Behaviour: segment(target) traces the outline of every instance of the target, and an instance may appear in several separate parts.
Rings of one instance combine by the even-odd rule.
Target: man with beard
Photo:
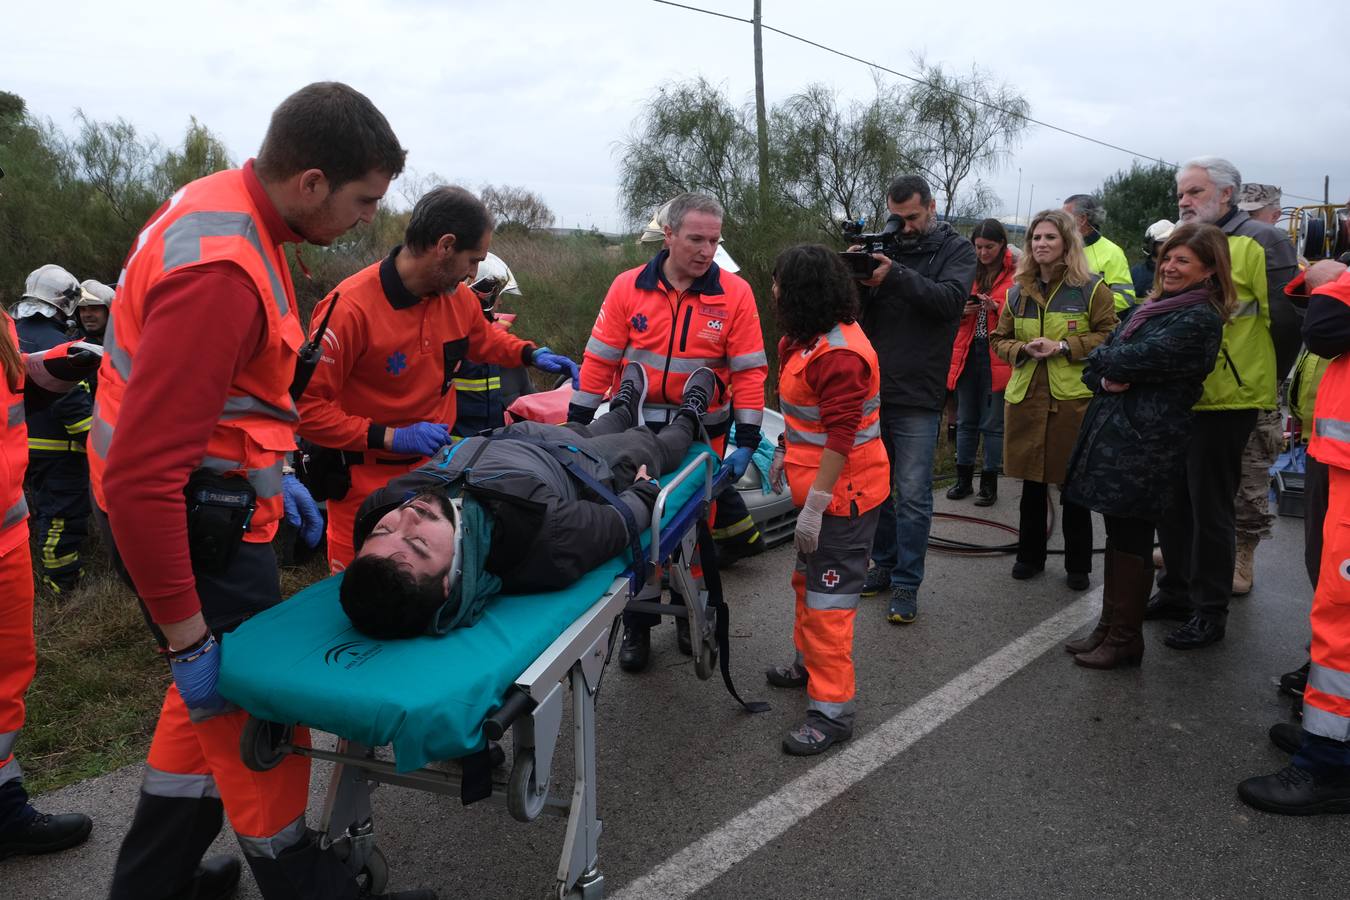
[[[1235,498],[1241,474],[1243,450],[1262,410],[1276,409],[1278,379],[1289,370],[1301,344],[1297,314],[1283,290],[1297,272],[1296,256],[1288,237],[1267,224],[1255,220],[1236,206],[1242,180],[1234,164],[1217,157],[1201,157],[1185,163],[1176,175],[1180,222],[1206,222],[1220,227],[1228,237],[1238,308],[1224,330],[1223,349],[1198,401],[1184,475],[1176,485],[1172,508],[1157,525],[1165,569],[1146,611],[1146,619],[1179,619],[1186,623],[1164,639],[1167,646],[1182,650],[1204,647],[1222,639],[1232,590],[1235,555]]]
[[[568,371],[575,377],[577,367],[571,360],[491,326],[484,318],[479,301],[465,282],[487,256],[493,232],[493,218],[480,199],[460,187],[440,187],[424,195],[414,207],[402,243],[384,259],[342,281],[313,312],[311,329],[326,321],[326,331],[320,336],[324,353],[306,393],[300,398],[300,435],[327,457],[330,476],[337,474],[337,489],[329,491],[328,553],[331,571],[342,571],[353,557],[352,534],[357,510],[370,493],[418,466],[450,441],[457,408],[454,377],[464,359],[506,366],[532,365],[550,372]]]
[[[932,516],[932,467],[952,348],[977,267],[974,246],[946,223],[937,221],[935,202],[927,183],[917,175],[897,178],[887,190],[886,205],[891,217],[902,224],[894,257],[876,253],[877,267],[863,284],[861,325],[878,356],[882,380],[880,422],[883,442],[889,456],[896,497],[883,502],[872,549],[873,567],[868,573],[862,593],[868,597],[889,588],[892,594],[887,620],[900,625],[914,622]]]

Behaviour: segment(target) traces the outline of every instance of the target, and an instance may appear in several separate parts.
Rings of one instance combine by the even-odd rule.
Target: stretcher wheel
[[[512,817],[521,822],[531,822],[543,812],[547,797],[547,785],[540,787],[535,782],[535,761],[533,752],[524,752],[516,755],[508,782],[506,798],[508,810]]]
[[[291,741],[294,726],[280,724],[250,716],[242,732],[240,744],[241,759],[248,769],[260,772],[271,770],[282,762],[288,753],[280,748]]]
[[[388,883],[389,867],[385,856],[377,845],[372,845],[363,866],[356,876],[361,890],[361,896],[384,894]]]
[[[694,659],[694,663],[696,675],[700,680],[709,680],[717,665],[718,651],[715,641],[710,638],[706,638],[702,642],[698,653]]]

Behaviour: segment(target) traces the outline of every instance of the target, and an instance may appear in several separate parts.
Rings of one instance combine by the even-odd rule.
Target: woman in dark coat
[[[1081,666],[1106,669],[1142,661],[1142,619],[1152,586],[1153,569],[1151,551],[1155,525],[1172,493],[1172,485],[1183,467],[1192,426],[1192,407],[1201,395],[1203,382],[1213,367],[1222,341],[1222,327],[1236,305],[1226,236],[1213,225],[1185,224],[1176,229],[1161,248],[1153,292],[1144,304],[1133,309],[1107,341],[1087,356],[1082,379],[1094,392],[1069,463],[1064,499],[1104,514],[1107,534],[1103,607],[1098,625],[1087,637],[1065,645]]]

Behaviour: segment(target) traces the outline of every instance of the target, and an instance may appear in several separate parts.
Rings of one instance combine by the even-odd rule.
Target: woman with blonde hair
[[[1049,484],[1063,484],[1069,458],[1092,393],[1082,382],[1083,361],[1118,325],[1110,288],[1088,267],[1080,234],[1073,220],[1061,210],[1043,210],[1032,219],[1028,231],[1028,251],[1023,255],[991,341],[994,352],[1014,368],[1005,392],[1004,472],[1023,480],[1017,557],[1011,573],[1015,579],[1028,579],[1044,570],[1047,553],[1046,510]],[[1088,587],[1092,552],[1092,525],[1089,510],[1066,499],[1063,506],[1066,582],[1074,590]]]
[[[1223,326],[1236,306],[1227,237],[1214,225],[1187,223],[1176,228],[1159,250],[1153,290],[1143,304],[1128,311],[1122,325],[1086,359],[1083,380],[1094,392],[1068,468],[1064,500],[1104,514],[1107,534],[1103,604],[1098,624],[1085,638],[1065,644],[1080,666],[1103,669],[1140,663],[1144,650],[1141,627],[1154,576],[1151,553],[1154,529],[1185,474],[1185,461],[1193,424],[1192,406],[1199,400],[1205,379],[1214,366],[1222,340]]]

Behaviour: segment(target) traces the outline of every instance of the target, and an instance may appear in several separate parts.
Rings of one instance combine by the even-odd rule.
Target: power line
[[[761,21],[760,28],[869,67],[956,97],[962,100],[982,106],[1068,136],[1121,152],[1136,158],[1147,160],[1178,169],[1178,164],[1149,154],[1138,152],[1108,141],[1092,137],[974,97],[969,96],[911,74],[902,72],[770,25]],[[753,24],[753,20],[725,13],[667,0],[652,0],[652,2],[747,24]],[[1285,192],[1286,197],[1321,202],[1318,198],[1307,197]]]

